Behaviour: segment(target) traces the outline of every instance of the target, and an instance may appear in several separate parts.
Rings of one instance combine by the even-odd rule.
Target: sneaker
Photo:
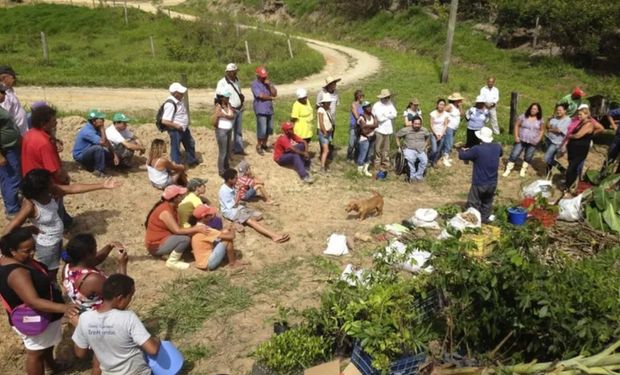
[[[303,182],[307,184],[312,184],[314,182],[313,178],[309,175],[308,175],[302,179]]]
[[[450,161],[447,157],[444,157],[442,160],[443,165],[446,167],[451,167],[452,165]]]

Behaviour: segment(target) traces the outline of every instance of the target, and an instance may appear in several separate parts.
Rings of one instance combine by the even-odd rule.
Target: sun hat
[[[382,99],[386,98],[391,96],[391,93],[389,89],[382,89],[377,97],[377,98]]]
[[[188,190],[193,192],[194,191],[200,186],[205,185],[208,181],[208,179],[206,178],[193,178],[188,182],[187,187]]]
[[[480,139],[482,142],[487,143],[491,143],[493,140],[493,133],[491,129],[487,127],[484,127],[479,130],[475,132],[476,137]]]
[[[188,189],[184,187],[177,185],[168,185],[164,190],[162,194],[162,197],[166,200],[170,200],[180,195],[187,193]]]
[[[410,103],[415,105],[419,105],[419,102],[417,98],[412,98],[410,101]]]
[[[258,66],[255,71],[257,76],[261,78],[264,78],[268,77],[268,73],[266,69],[262,66]]]
[[[88,120],[99,119],[105,119],[105,113],[96,109],[92,109],[88,111],[87,116]]]
[[[448,100],[451,101],[455,101],[464,100],[464,99],[459,92],[454,92],[448,96]]]
[[[130,118],[125,115],[126,114],[120,113],[115,113],[112,118],[112,121],[115,122],[126,122],[124,123],[130,122]]]
[[[292,123],[287,121],[281,124],[281,128],[283,131],[287,130],[291,130],[295,127],[294,126]]]
[[[573,90],[572,95],[576,96],[581,97],[585,96],[586,94],[581,88],[577,87]]]
[[[325,85],[322,87],[324,88],[328,86],[332,83],[341,81],[341,78],[333,78],[332,76],[328,76],[325,80]]]
[[[322,103],[332,102],[336,100],[335,99],[331,94],[327,93],[323,93],[322,97],[319,103],[319,104]]]
[[[227,64],[225,72],[233,71],[237,71],[238,69],[238,67],[233,63],[228,63],[230,64]]]
[[[237,168],[240,174],[244,174],[250,169],[250,165],[247,161],[243,160],[238,164]]]
[[[6,65],[2,65],[1,67],[0,65],[0,74],[7,74],[11,75],[15,78],[17,74],[13,69],[11,66]]]
[[[475,102],[478,103],[484,103],[486,102],[483,96],[482,95],[478,95]]]
[[[296,90],[296,95],[298,99],[306,98],[308,95],[307,90],[303,88],[300,88]]]
[[[372,104],[368,101],[365,100],[360,103],[361,108],[364,108],[369,106]]]
[[[186,91],[187,93],[187,87],[186,87],[181,84],[177,82],[173,82],[169,87],[169,92],[171,93],[178,92],[184,94]]]
[[[201,219],[207,216],[208,215],[217,213],[217,209],[213,207],[211,207],[205,204],[202,204],[193,209],[193,216],[197,219]]]

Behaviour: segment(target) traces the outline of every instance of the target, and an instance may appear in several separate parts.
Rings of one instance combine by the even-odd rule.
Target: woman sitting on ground
[[[146,247],[150,254],[154,256],[158,256],[169,255],[165,265],[169,268],[180,270],[187,269],[189,264],[181,260],[184,253],[189,247],[190,243],[190,236],[197,233],[208,234],[209,229],[205,227],[196,226],[188,228],[180,228],[177,210],[179,204],[182,200],[187,192],[186,188],[176,185],[170,185],[164,189],[161,200],[155,204],[147,216],[145,224],[146,229],[145,240]]]
[[[542,108],[539,103],[532,103],[523,115],[519,116],[514,127],[514,144],[507,163],[506,169],[502,176],[506,177],[509,175],[522,152],[524,153],[524,160],[519,173],[520,177],[525,177],[528,168],[532,161],[537,146],[541,140],[544,133]]]
[[[147,170],[149,179],[152,185],[158,189],[162,190],[169,185],[176,185],[185,186],[187,183],[187,177],[185,173],[185,166],[170,161],[166,156],[167,150],[165,141],[161,139],[154,139],[151,144],[149,155],[147,162]]]
[[[75,305],[64,305],[61,293],[52,281],[45,265],[33,259],[35,251],[35,243],[33,239],[31,230],[27,228],[19,228],[12,231],[0,239],[0,250],[2,254],[0,261],[0,294],[8,307],[12,310],[23,304],[33,310],[43,313],[48,313],[49,323],[42,332],[35,335],[26,335],[19,331],[19,323],[11,321],[9,315],[9,323],[22,340],[26,349],[26,361],[25,370],[28,375],[43,375],[46,368],[52,371],[57,370],[58,366],[54,359],[54,347],[62,340],[62,328],[61,319],[65,313],[68,317],[73,317],[78,313]]]

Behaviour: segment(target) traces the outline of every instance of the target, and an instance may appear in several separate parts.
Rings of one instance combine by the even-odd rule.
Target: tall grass
[[[162,87],[178,79],[181,73],[188,73],[188,81],[195,87],[213,87],[221,77],[224,65],[232,61],[240,66],[240,79],[247,82],[253,79],[255,65],[266,64],[272,72],[272,79],[277,82],[287,82],[320,71],[324,63],[322,56],[299,41],[292,40],[296,58],[290,59],[285,37],[254,30],[239,30],[239,38],[233,24],[225,18],[217,18],[224,21],[221,26],[207,20],[192,22],[171,19],[163,14],[153,15],[134,9],[129,9],[129,25],[125,25],[123,9],[109,7],[93,9],[64,5],[19,6],[0,10],[0,49],[3,64],[10,64],[19,72],[21,84],[129,87]],[[43,62],[40,38],[41,30],[46,33],[50,59]],[[244,40],[248,40],[253,65],[246,64]],[[153,36],[155,47],[155,58],[152,57],[149,37]]]

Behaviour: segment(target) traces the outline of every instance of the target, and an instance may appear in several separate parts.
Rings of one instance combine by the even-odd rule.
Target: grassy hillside
[[[254,77],[254,67],[258,64],[267,64],[272,72],[273,79],[280,82],[287,82],[320,71],[324,63],[321,55],[295,39],[293,47],[297,52],[295,59],[289,59],[287,43],[284,37],[258,31],[240,30],[238,39],[233,23],[215,25],[211,22],[190,22],[170,19],[163,14],[153,15],[134,9],[129,9],[129,26],[125,25],[122,8],[104,8],[90,9],[82,7],[58,5],[37,5],[0,9],[0,17],[4,20],[0,27],[0,50],[3,64],[13,65],[20,74],[21,84],[53,85],[159,87],[179,78],[180,73],[187,73],[192,86],[214,86],[220,77],[225,63],[233,61],[240,65],[240,77],[246,81]],[[46,32],[50,59],[47,63],[43,61],[40,37],[40,31]],[[248,40],[253,64],[247,67],[245,53],[244,40]],[[155,59],[151,55],[150,36],[155,40]]]

